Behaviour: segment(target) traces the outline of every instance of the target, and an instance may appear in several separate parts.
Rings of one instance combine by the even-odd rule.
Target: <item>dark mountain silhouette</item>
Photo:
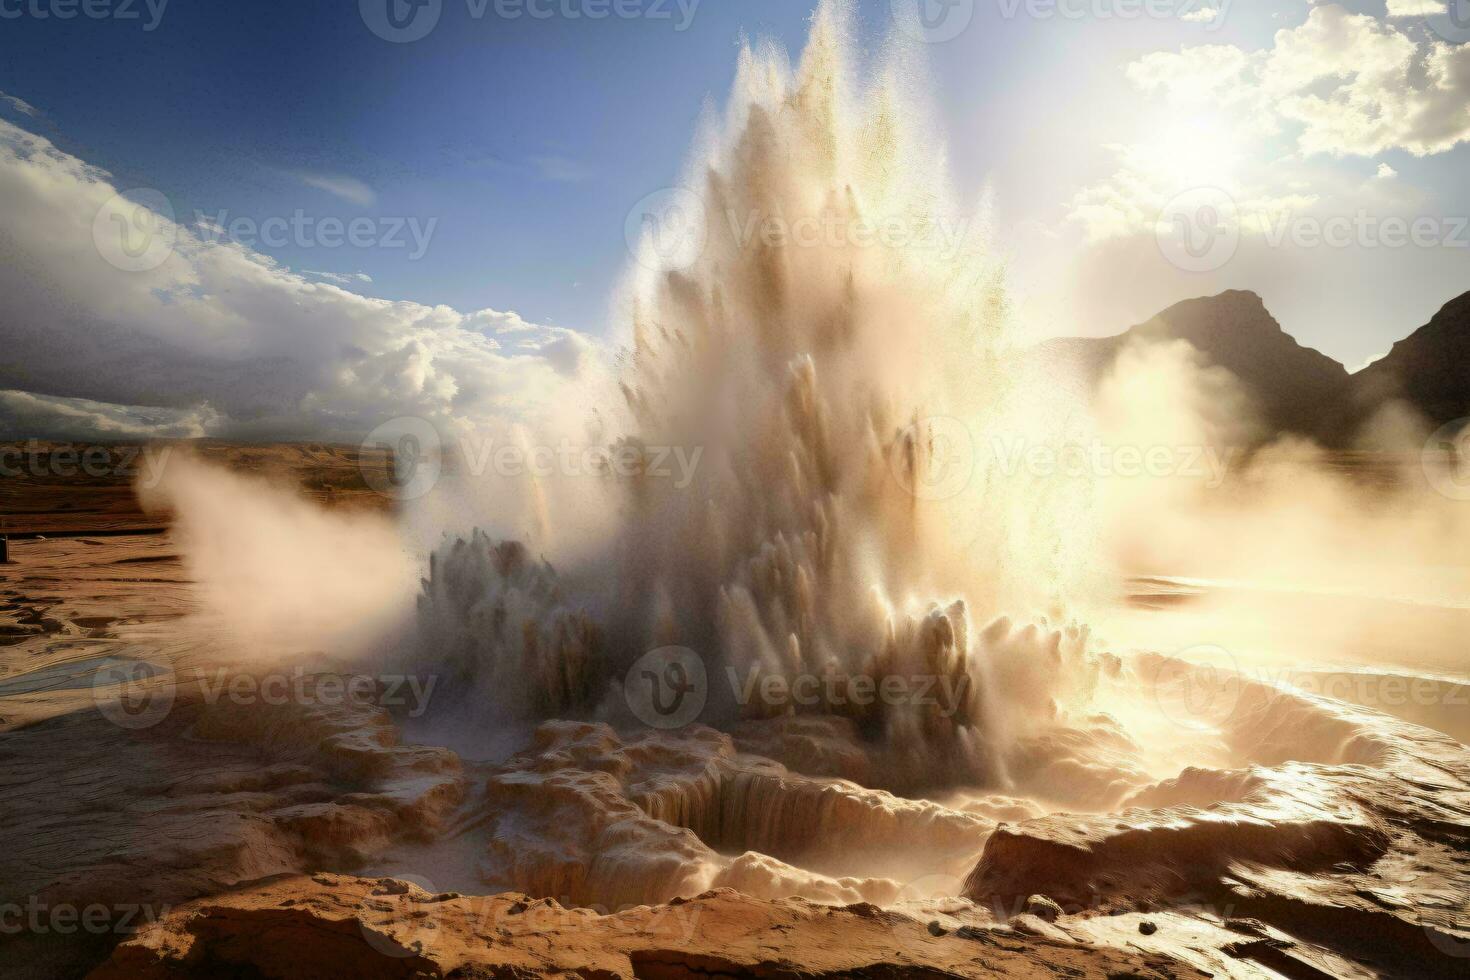
[[[1272,431],[1300,433],[1334,446],[1349,437],[1355,421],[1354,383],[1342,364],[1313,349],[1302,346],[1282,329],[1256,293],[1234,289],[1216,295],[1181,301],[1119,335],[1102,338],[1062,338],[1046,342],[1038,351],[1046,362],[1075,369],[1086,384],[1096,386],[1120,350],[1135,340],[1150,341],[1185,340],[1202,353],[1205,363],[1229,369],[1251,396],[1264,424]]]
[[[1348,446],[1361,425],[1386,403],[1397,400],[1409,404],[1435,426],[1470,416],[1470,291],[1450,301],[1426,324],[1395,344],[1387,355],[1353,375],[1329,356],[1298,344],[1269,313],[1258,294],[1233,289],[1214,296],[1185,300],[1118,335],[1101,338],[1059,338],[1042,343],[1035,351],[1045,368],[1066,370],[1094,389],[1124,347],[1134,341],[1186,340],[1202,354],[1204,363],[1229,369],[1251,395],[1270,436],[1287,432],[1306,435],[1330,447]]]
[[[1470,416],[1470,291],[1445,304],[1428,323],[1393,345],[1389,354],[1353,375],[1354,398],[1360,411],[1368,412],[1388,399],[1398,399],[1410,404],[1436,425]]]

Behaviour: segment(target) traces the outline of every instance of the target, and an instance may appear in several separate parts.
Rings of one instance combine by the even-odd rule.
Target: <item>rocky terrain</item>
[[[1205,696],[1208,743],[1222,764],[1153,778],[1141,746],[1103,718],[1040,731],[1023,751],[1046,752],[1053,769],[1013,788],[1033,800],[1071,791],[1079,805],[1056,808],[990,793],[909,800],[866,785],[864,743],[848,719],[816,716],[752,721],[729,734],[700,726],[672,733],[563,720],[540,725],[522,749],[495,761],[405,740],[403,710],[382,683],[326,662],[298,668],[234,661],[191,597],[166,535],[16,541],[12,564],[1,569],[8,640],[0,667],[0,816],[13,841],[0,860],[0,905],[20,928],[0,938],[5,976],[192,977],[755,976],[1424,977],[1461,975],[1470,946],[1470,750],[1448,737],[1367,708],[1188,668],[1161,656],[1129,655],[1106,683],[1177,715]],[[249,683],[278,670],[292,681],[292,697],[273,699]],[[463,872],[446,893],[422,875],[447,862]],[[1112,783],[1082,776],[1106,768]]]
[[[672,725],[638,712],[606,629],[569,599],[559,572],[523,546],[476,534],[438,552],[421,586],[422,644],[402,643],[388,659],[349,659],[274,631],[242,643],[241,620],[221,620],[186,550],[241,516],[229,482],[200,481],[205,519],[142,508],[135,498],[171,446],[109,447],[87,465],[87,447],[21,442],[6,449],[28,464],[0,484],[11,562],[0,567],[0,815],[12,845],[0,852],[0,972],[8,977],[951,976],[1410,978],[1462,975],[1470,954],[1470,750],[1464,746],[1467,679],[1452,650],[1436,649],[1430,673],[1415,643],[1463,633],[1462,570],[1439,600],[1272,591],[1272,618],[1258,630],[1303,658],[1311,635],[1272,624],[1333,620],[1347,601],[1362,620],[1359,639],[1332,651],[1372,684],[1342,686],[1343,663],[1304,659],[1279,675],[1117,646],[1077,624],[973,619],[966,602],[950,599],[869,624],[883,640],[857,676],[954,682],[949,700],[857,703],[851,673],[828,678],[816,703],[752,702],[715,685],[710,714]],[[1346,418],[1357,380],[1289,339],[1253,294],[1232,293],[1173,306],[1136,333],[1185,340],[1238,373],[1276,426],[1325,437]],[[385,512],[386,455],[343,447],[203,444],[186,448],[222,470],[270,475],[299,489],[278,548],[311,527],[310,513]],[[740,568],[748,596],[778,597],[801,631],[810,630],[812,579],[828,562],[816,531],[795,548],[783,537]],[[1184,614],[1210,594],[1254,595],[1246,585],[1154,578],[1133,583],[1125,606],[1135,626]],[[1414,351],[1454,343],[1455,315],[1391,354],[1399,397],[1426,390]],[[1392,478],[1398,464],[1362,452],[1332,454],[1321,465],[1368,487]],[[798,374],[812,455],[779,451],[821,478],[822,418],[808,375]],[[1123,340],[1077,342],[1095,379]],[[756,663],[800,666],[801,648],[750,647]],[[1456,410],[1457,401],[1416,400],[1427,413]],[[766,636],[747,607],[751,643]],[[1423,696],[1384,698],[1395,683]]]
[[[1034,918],[1004,930],[960,925],[970,915],[943,916],[949,927],[926,923],[867,904],[828,906],[801,900],[760,900],[723,888],[656,907],[639,907],[608,916],[514,893],[478,898],[449,893],[433,894],[400,881],[317,875],[282,878],[179,908],[173,916],[126,943],[92,977],[104,980],[250,975],[305,978],[526,977],[640,978],[678,980],[707,977],[845,977],[850,978],[1079,977],[1193,980],[1211,975],[1158,950],[1145,937],[1132,949],[1109,949],[1078,941]]]

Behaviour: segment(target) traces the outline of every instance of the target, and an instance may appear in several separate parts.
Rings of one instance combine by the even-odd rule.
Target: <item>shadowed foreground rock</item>
[[[90,975],[95,980],[242,976],[312,980],[316,978],[506,977],[671,978],[698,977],[993,977],[1202,978],[1209,975],[1164,955],[1101,948],[1006,930],[965,928],[935,937],[922,922],[866,904],[830,908],[800,900],[760,901],[723,888],[690,900],[605,915],[512,894],[484,898],[430,893],[404,882],[329,875],[285,877],[181,907],[118,947],[109,961]]]

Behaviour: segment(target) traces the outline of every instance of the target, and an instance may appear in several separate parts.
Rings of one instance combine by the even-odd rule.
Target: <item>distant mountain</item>
[[[1274,432],[1296,432],[1329,444],[1342,443],[1350,434],[1354,413],[1354,383],[1343,365],[1316,350],[1302,346],[1282,329],[1256,293],[1233,289],[1217,295],[1181,301],[1119,335],[1103,338],[1062,338],[1046,342],[1037,351],[1047,363],[1070,366],[1088,384],[1096,386],[1120,350],[1134,340],[1159,341],[1182,339],[1199,349],[1207,363],[1226,368],[1236,376],[1255,401],[1263,422]]]
[[[1470,415],[1470,291],[1445,304],[1429,322],[1395,344],[1387,355],[1352,376],[1355,402],[1365,412],[1389,399],[1400,399],[1409,403],[1437,425]]]

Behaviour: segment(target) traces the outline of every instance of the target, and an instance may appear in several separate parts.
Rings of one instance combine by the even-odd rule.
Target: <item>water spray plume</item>
[[[857,710],[836,680],[815,712],[853,715],[871,737],[890,745],[960,754],[953,778],[993,781],[1000,703],[1027,699],[995,685],[1021,675],[991,662],[1009,632],[979,627],[1007,609],[1066,616],[1097,596],[1087,488],[1071,483],[1001,479],[989,450],[992,439],[1018,428],[1039,440],[1061,438],[1014,366],[1003,267],[984,240],[984,215],[965,214],[952,203],[944,157],[913,94],[918,59],[896,42],[866,82],[855,63],[846,4],[823,3],[798,66],[768,43],[742,49],[732,99],[721,120],[710,113],[673,206],[650,216],[625,292],[626,342],[617,412],[599,411],[629,447],[684,447],[700,461],[688,486],[649,476],[606,483],[600,506],[617,516],[604,543],[563,567],[559,585],[527,586],[530,558],[506,556],[489,538],[455,546],[437,564],[422,607],[431,647],[455,649],[461,672],[495,680],[482,688],[504,706],[566,705],[566,695],[592,695],[584,711],[646,650],[675,643],[699,652],[710,674],[846,677],[939,676],[964,689],[965,701],[950,717],[875,706]],[[779,709],[733,703],[726,684],[714,684],[707,722]],[[1060,635],[1041,630],[1031,655],[1053,672],[1063,646]],[[464,594],[450,577],[469,565],[502,577]],[[551,662],[556,691],[504,685],[506,674],[539,688]],[[557,527],[556,492],[546,490],[547,526]],[[466,547],[494,550],[498,558],[467,559]],[[483,629],[484,617],[515,627]]]

